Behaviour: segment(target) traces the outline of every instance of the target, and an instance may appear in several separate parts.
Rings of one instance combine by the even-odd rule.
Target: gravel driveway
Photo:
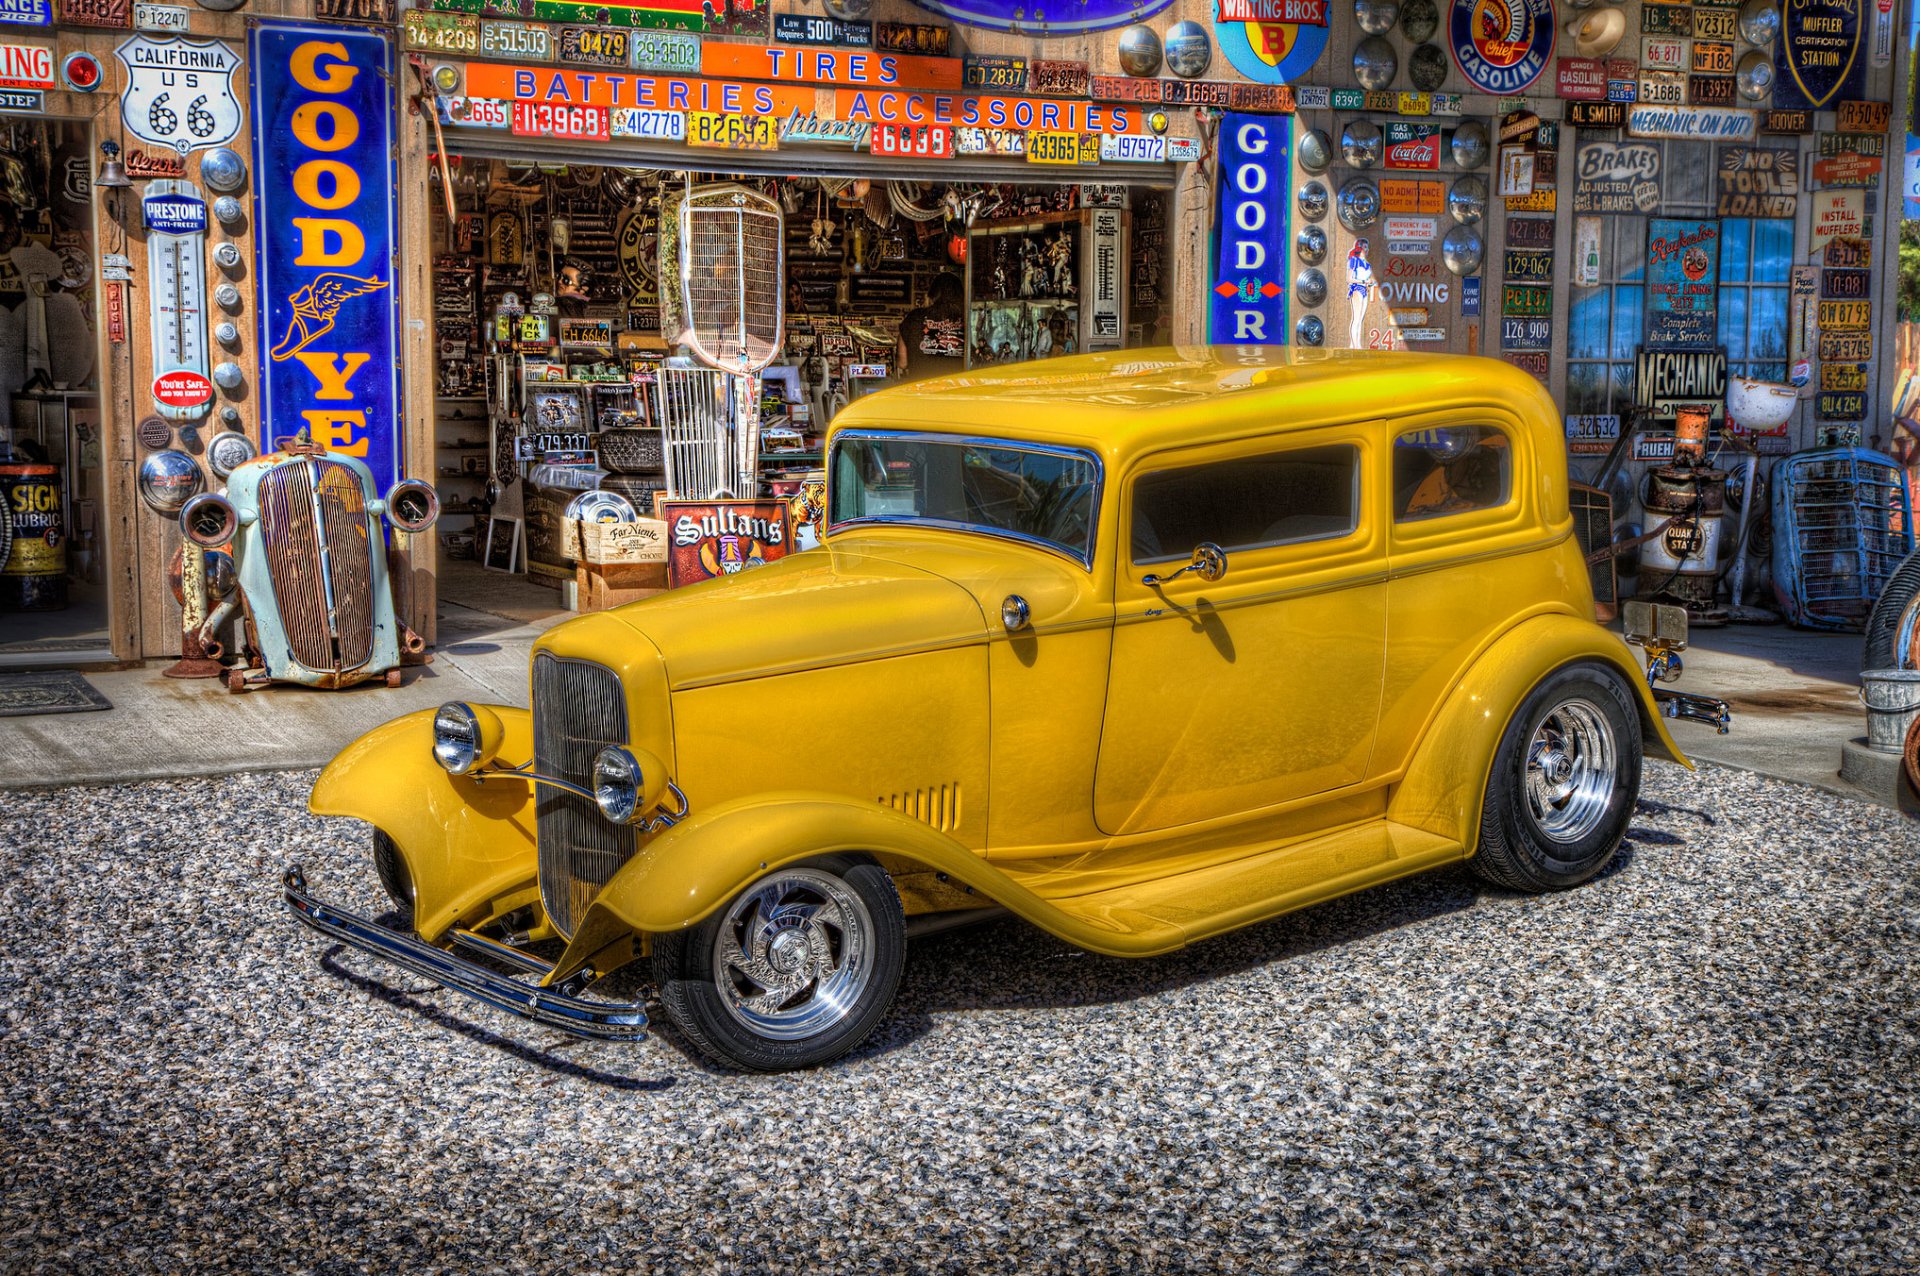
[[[0,795],[0,911],[9,932],[0,952],[0,1268],[9,1272],[283,1270],[971,1271],[1484,1270],[1920,1270],[1920,835],[1896,813],[1741,773],[1651,764],[1646,797],[1616,867],[1586,889],[1542,899],[1491,893],[1454,870],[1362,894],[1151,962],[1088,957],[1014,921],[916,942],[896,1010],[862,1052],[827,1071],[766,1078],[714,1072],[667,1032],[636,1046],[576,1042],[518,1022],[330,945],[287,918],[274,890],[280,865],[297,855],[324,897],[380,911],[360,827],[304,815],[309,773]]]

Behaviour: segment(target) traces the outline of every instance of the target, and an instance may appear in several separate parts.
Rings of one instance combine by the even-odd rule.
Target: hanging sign
[[[1287,273],[1290,248],[1284,211],[1289,203],[1290,121],[1230,112],[1224,116],[1218,133],[1220,190],[1215,238],[1218,253],[1209,308],[1209,339],[1219,344],[1285,344],[1289,338],[1287,322]]]
[[[1819,249],[1834,238],[1863,238],[1865,234],[1865,192],[1857,190],[1820,191],[1811,196],[1813,249]]]
[[[390,37],[382,33],[260,20],[248,34],[254,132],[256,247],[260,291],[261,431],[264,452],[275,438],[307,430],[317,445],[361,459],[372,471],[376,490],[384,491],[402,475],[400,374],[396,289],[395,152],[390,94],[397,71]],[[315,167],[323,167],[328,177],[314,182]]]
[[[1627,131],[1637,137],[1737,141],[1751,139],[1755,130],[1755,116],[1749,111],[1715,108],[1677,108],[1655,105],[1637,105],[1628,110]]]
[[[960,89],[965,64],[959,59],[907,54],[800,50],[780,46],[707,41],[702,44],[700,68],[703,75],[810,85],[832,85],[927,89]]]
[[[1828,108],[1839,99],[1860,97],[1868,59],[1861,54],[1864,30],[1861,20],[1862,0],[1795,0],[1782,6],[1782,32],[1774,47],[1775,79],[1772,100],[1782,108]]]
[[[1719,192],[1717,211],[1719,215],[1749,218],[1792,218],[1795,214],[1799,184],[1798,151],[1790,149],[1731,147],[1722,151],[1718,170]]]
[[[1849,153],[1837,155],[1815,159],[1812,168],[1813,177],[1823,188],[1849,188],[1876,189],[1885,162],[1881,157]]]
[[[1574,212],[1579,213],[1606,213],[1651,214],[1659,205],[1662,148],[1648,143],[1596,141],[1582,144],[1575,154]]]
[[[1500,96],[1518,95],[1536,81],[1551,63],[1557,33],[1553,0],[1510,0],[1502,5],[1485,0],[1452,0],[1448,15],[1448,41],[1456,64],[1467,82],[1483,92]]]
[[[1311,69],[1327,47],[1330,0],[1214,0],[1214,29],[1221,48],[1236,71],[1249,80],[1261,83],[1295,83]]]
[[[242,59],[219,41],[159,40],[138,36],[120,45],[115,52],[128,72],[121,96],[121,119],[128,133],[150,143],[170,147],[182,154],[225,144],[239,132],[242,121],[241,105],[232,84]]]
[[[1717,298],[1720,225],[1712,220],[1654,218],[1648,223],[1646,339],[1649,345],[1673,348],[1705,349],[1717,340]]]

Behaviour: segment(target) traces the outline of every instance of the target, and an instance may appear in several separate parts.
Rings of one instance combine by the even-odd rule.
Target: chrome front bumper
[[[394,931],[358,914],[320,902],[307,893],[307,881],[298,865],[289,867],[283,876],[284,897],[295,917],[318,932],[499,1009],[581,1037],[629,1041],[644,1036],[648,1021],[642,1005],[589,1001],[574,996],[575,979],[550,988],[505,975],[412,936]],[[467,931],[455,931],[452,938],[463,946],[489,954],[537,978],[551,969],[536,957]]]

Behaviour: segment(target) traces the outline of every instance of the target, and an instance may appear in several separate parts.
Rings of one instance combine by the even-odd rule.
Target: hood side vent
[[[941,832],[950,832],[957,828],[961,819],[961,787],[958,782],[882,796],[877,799],[880,804],[920,821]]]

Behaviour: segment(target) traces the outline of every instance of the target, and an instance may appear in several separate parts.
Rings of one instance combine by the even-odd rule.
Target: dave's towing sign
[[[310,27],[263,20],[250,34],[256,173],[256,238],[261,297],[262,401],[262,451],[305,428],[322,447],[364,460],[382,492],[402,474],[395,276],[395,181],[389,87],[396,71],[388,35],[343,27]]]
[[[1289,118],[1227,112],[1220,130],[1220,170],[1215,281],[1210,302],[1209,338],[1216,343],[1287,344],[1288,225]]]

